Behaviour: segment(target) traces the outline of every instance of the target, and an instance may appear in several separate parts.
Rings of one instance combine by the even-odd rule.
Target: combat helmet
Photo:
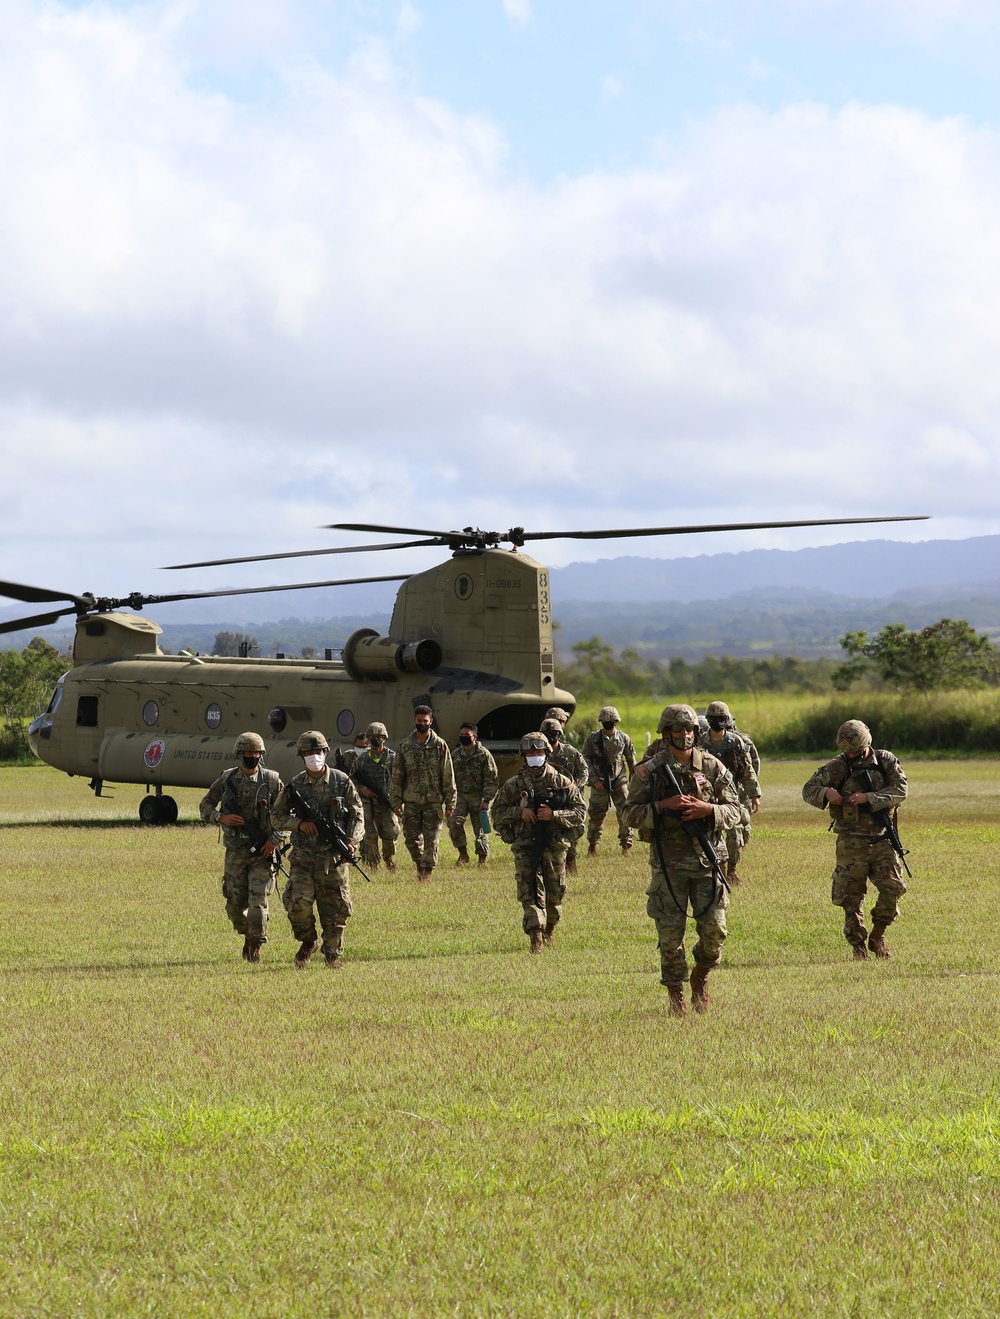
[[[699,729],[698,717],[692,707],[685,704],[674,704],[665,707],[661,713],[657,727],[657,732],[661,733],[673,728],[684,728]]]
[[[602,724],[612,721],[616,723],[620,722],[620,715],[617,709],[612,706],[608,705],[601,708],[598,717],[598,721]]]
[[[542,722],[540,732],[546,736],[551,743],[554,739],[558,741],[562,739],[564,731],[562,725],[558,719],[554,718],[545,718]]]
[[[546,712],[545,717],[545,721],[554,720],[564,727],[570,717],[570,713],[560,707],[554,707],[549,708]]]
[[[841,725],[837,733],[837,745],[839,750],[847,754],[859,754],[872,745],[872,739],[870,731],[866,724],[859,720],[851,719]]]
[[[525,734],[520,741],[519,747],[521,755],[525,756],[532,753],[544,752],[546,755],[551,754],[552,748],[550,742],[543,732],[538,731]]]
[[[329,752],[330,748],[329,743],[322,732],[315,730],[309,730],[300,735],[296,744],[297,754],[302,756],[319,752]]]
[[[265,749],[265,744],[261,736],[251,730],[240,734],[235,741],[232,752],[233,758],[239,758],[246,753],[255,753],[263,756]]]
[[[376,738],[380,738],[384,740],[388,740],[388,732],[386,727],[383,723],[375,721],[369,724],[366,730],[366,735],[369,740]]]
[[[705,714],[710,723],[714,719],[725,719],[728,724],[732,725],[732,717],[731,712],[727,704],[724,701],[716,700],[710,703],[707,708]]]

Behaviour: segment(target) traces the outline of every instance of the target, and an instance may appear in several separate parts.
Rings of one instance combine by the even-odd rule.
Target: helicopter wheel
[[[177,803],[172,797],[148,795],[140,803],[138,814],[141,823],[147,825],[173,824],[177,821],[178,815]]]
[[[167,796],[163,796],[158,799],[159,815],[158,822],[162,824],[173,824],[177,822],[178,816],[178,807],[176,801],[171,797]]]

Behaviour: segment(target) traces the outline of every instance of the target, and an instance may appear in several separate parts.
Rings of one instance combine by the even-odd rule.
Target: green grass
[[[292,969],[294,943],[279,905],[261,967],[243,965],[223,912],[215,831],[192,823],[198,793],[179,792],[183,825],[155,831],[132,824],[140,788],[104,802],[52,770],[0,770],[0,1058],[0,1314],[459,1315],[993,1315],[1000,1252],[999,901],[994,875],[1000,761],[914,763],[902,829],[916,877],[891,934],[892,962],[850,963],[828,895],[833,846],[821,817],[798,798],[812,762],[764,765],[765,806],[730,913],[730,934],[708,1017],[670,1021],[644,902],[645,864],[608,849],[573,882],[555,948],[529,959],[505,848],[498,845],[486,873],[453,870],[451,845],[432,885],[417,886],[412,869],[356,887],[346,970]]]

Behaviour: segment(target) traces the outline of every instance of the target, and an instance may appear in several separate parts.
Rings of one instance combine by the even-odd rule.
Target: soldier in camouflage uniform
[[[581,752],[564,740],[563,724],[556,718],[547,717],[541,724],[541,732],[547,737],[552,749],[549,759],[549,764],[574,782],[581,793],[589,781],[589,770],[586,760]],[[567,875],[577,875],[577,842],[585,831],[585,824],[581,824],[574,833],[566,859]]]
[[[388,870],[395,873],[395,840],[399,837],[400,826],[392,807],[390,795],[391,775],[396,753],[387,747],[388,731],[382,722],[372,722],[367,729],[368,748],[357,752],[349,775],[361,795],[364,809],[365,833],[362,845],[362,859],[374,870],[380,865],[379,844]]]
[[[740,811],[737,789],[725,765],[697,745],[699,727],[697,715],[689,705],[671,705],[662,711],[658,731],[664,734],[665,747],[650,760],[642,762],[630,781],[624,815],[650,846],[651,881],[647,889],[647,913],[656,924],[661,966],[661,982],[669,991],[671,1016],[684,1016],[683,983],[689,978],[684,939],[689,905],[699,934],[690,981],[692,1007],[702,1013],[708,1006],[707,976],[721,960],[721,951],[727,932],[725,912],[729,902],[724,888],[718,884],[700,846],[684,831],[681,820],[703,820],[718,853],[724,832],[738,820]],[[656,769],[669,761],[682,792],[667,798]]]
[[[225,858],[222,891],[226,901],[226,911],[235,931],[244,936],[242,955],[248,962],[259,963],[261,946],[267,942],[268,896],[274,887],[280,837],[273,827],[271,812],[282,788],[278,773],[262,768],[261,761],[265,748],[264,740],[255,732],[246,732],[237,737],[232,754],[240,762],[236,768],[225,771],[211,786],[201,801],[199,811],[201,820],[221,825],[225,844]],[[270,835],[258,852],[243,827],[248,822],[258,830]]]
[[[530,953],[540,954],[545,944],[551,945],[556,925],[561,917],[566,888],[565,858],[574,835],[584,823],[585,811],[582,795],[571,779],[555,770],[546,760],[552,749],[546,737],[540,732],[524,735],[519,745],[526,767],[503,784],[493,803],[491,815],[495,829],[513,848],[518,900],[523,908],[522,928],[530,939]]]
[[[556,720],[563,730],[570,719],[570,713],[560,707],[550,707],[546,712],[544,717],[545,721]]]
[[[360,731],[355,735],[354,746],[346,749],[338,748],[335,757],[337,768],[350,776],[355,762],[359,754],[368,749],[369,744],[367,732]]]
[[[457,793],[457,803],[449,823],[450,837],[459,854],[457,864],[464,867],[470,864],[465,828],[466,818],[471,819],[475,849],[480,867],[486,866],[489,849],[489,834],[483,831],[482,812],[487,811],[498,789],[498,770],[494,759],[488,749],[479,742],[477,724],[466,722],[460,726],[459,746],[451,753]]]
[[[328,820],[341,826],[352,854],[363,834],[363,810],[360,795],[346,774],[326,764],[330,746],[321,731],[307,731],[298,738],[297,749],[306,766],[281,793],[273,809],[276,825],[293,831],[290,875],[281,899],[300,947],[294,958],[296,968],[304,968],[318,945],[314,905],[319,916],[323,937],[322,951],[329,967],[339,970],[342,965],[345,925],[352,912],[348,862],[341,862],[337,851],[322,841],[315,819]]]
[[[439,835],[445,818],[450,819],[456,803],[456,790],[452,759],[446,742],[432,730],[433,715],[430,706],[420,704],[414,711],[414,732],[398,746],[392,773],[390,795],[395,813],[402,818],[404,841],[417,867],[419,881],[429,881],[438,858]]]
[[[708,734],[702,734],[700,744],[725,765],[732,775],[739,794],[741,809],[740,821],[726,832],[727,878],[732,885],[739,885],[742,881],[737,870],[741,855],[749,841],[751,832],[751,816],[759,810],[761,791],[754,762],[759,766],[759,757],[752,741],[748,736],[737,731],[728,706],[724,701],[710,702],[706,711]]]
[[[636,765],[636,754],[631,738],[615,727],[621,721],[616,707],[606,706],[600,710],[599,718],[602,728],[589,734],[583,746],[583,754],[587,762],[591,787],[587,821],[588,855],[595,856],[604,821],[613,801],[618,823],[618,835],[622,853],[627,855],[632,845],[632,832],[625,822],[622,814],[630,775],[634,773]]]
[[[836,838],[836,865],[832,879],[832,903],[844,909],[844,933],[856,960],[866,960],[868,948],[880,959],[891,956],[883,935],[898,913],[898,900],[906,891],[901,865],[883,826],[873,817],[875,812],[887,810],[894,814],[907,796],[907,779],[897,758],[886,750],[873,750],[870,730],[860,720],[849,720],[838,729],[837,744],[842,754],[817,770],[803,787],[803,800],[820,809],[829,809]],[[872,932],[867,934],[862,911],[868,879],[879,892],[872,914]],[[868,770],[874,790],[866,790],[857,775]]]

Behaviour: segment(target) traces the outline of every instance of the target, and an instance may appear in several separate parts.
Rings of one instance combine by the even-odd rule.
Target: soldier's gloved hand
[[[546,822],[551,821],[554,817],[552,807],[547,803],[541,803],[537,812],[537,820],[540,822]]]
[[[299,824],[298,832],[308,837],[317,837],[319,832],[318,827],[313,821],[304,821]]]
[[[843,798],[837,790],[829,786],[826,790],[825,795],[827,802],[835,806],[843,805]]]
[[[228,827],[237,827],[242,826],[245,822],[243,816],[236,814],[219,814],[219,823]]]

